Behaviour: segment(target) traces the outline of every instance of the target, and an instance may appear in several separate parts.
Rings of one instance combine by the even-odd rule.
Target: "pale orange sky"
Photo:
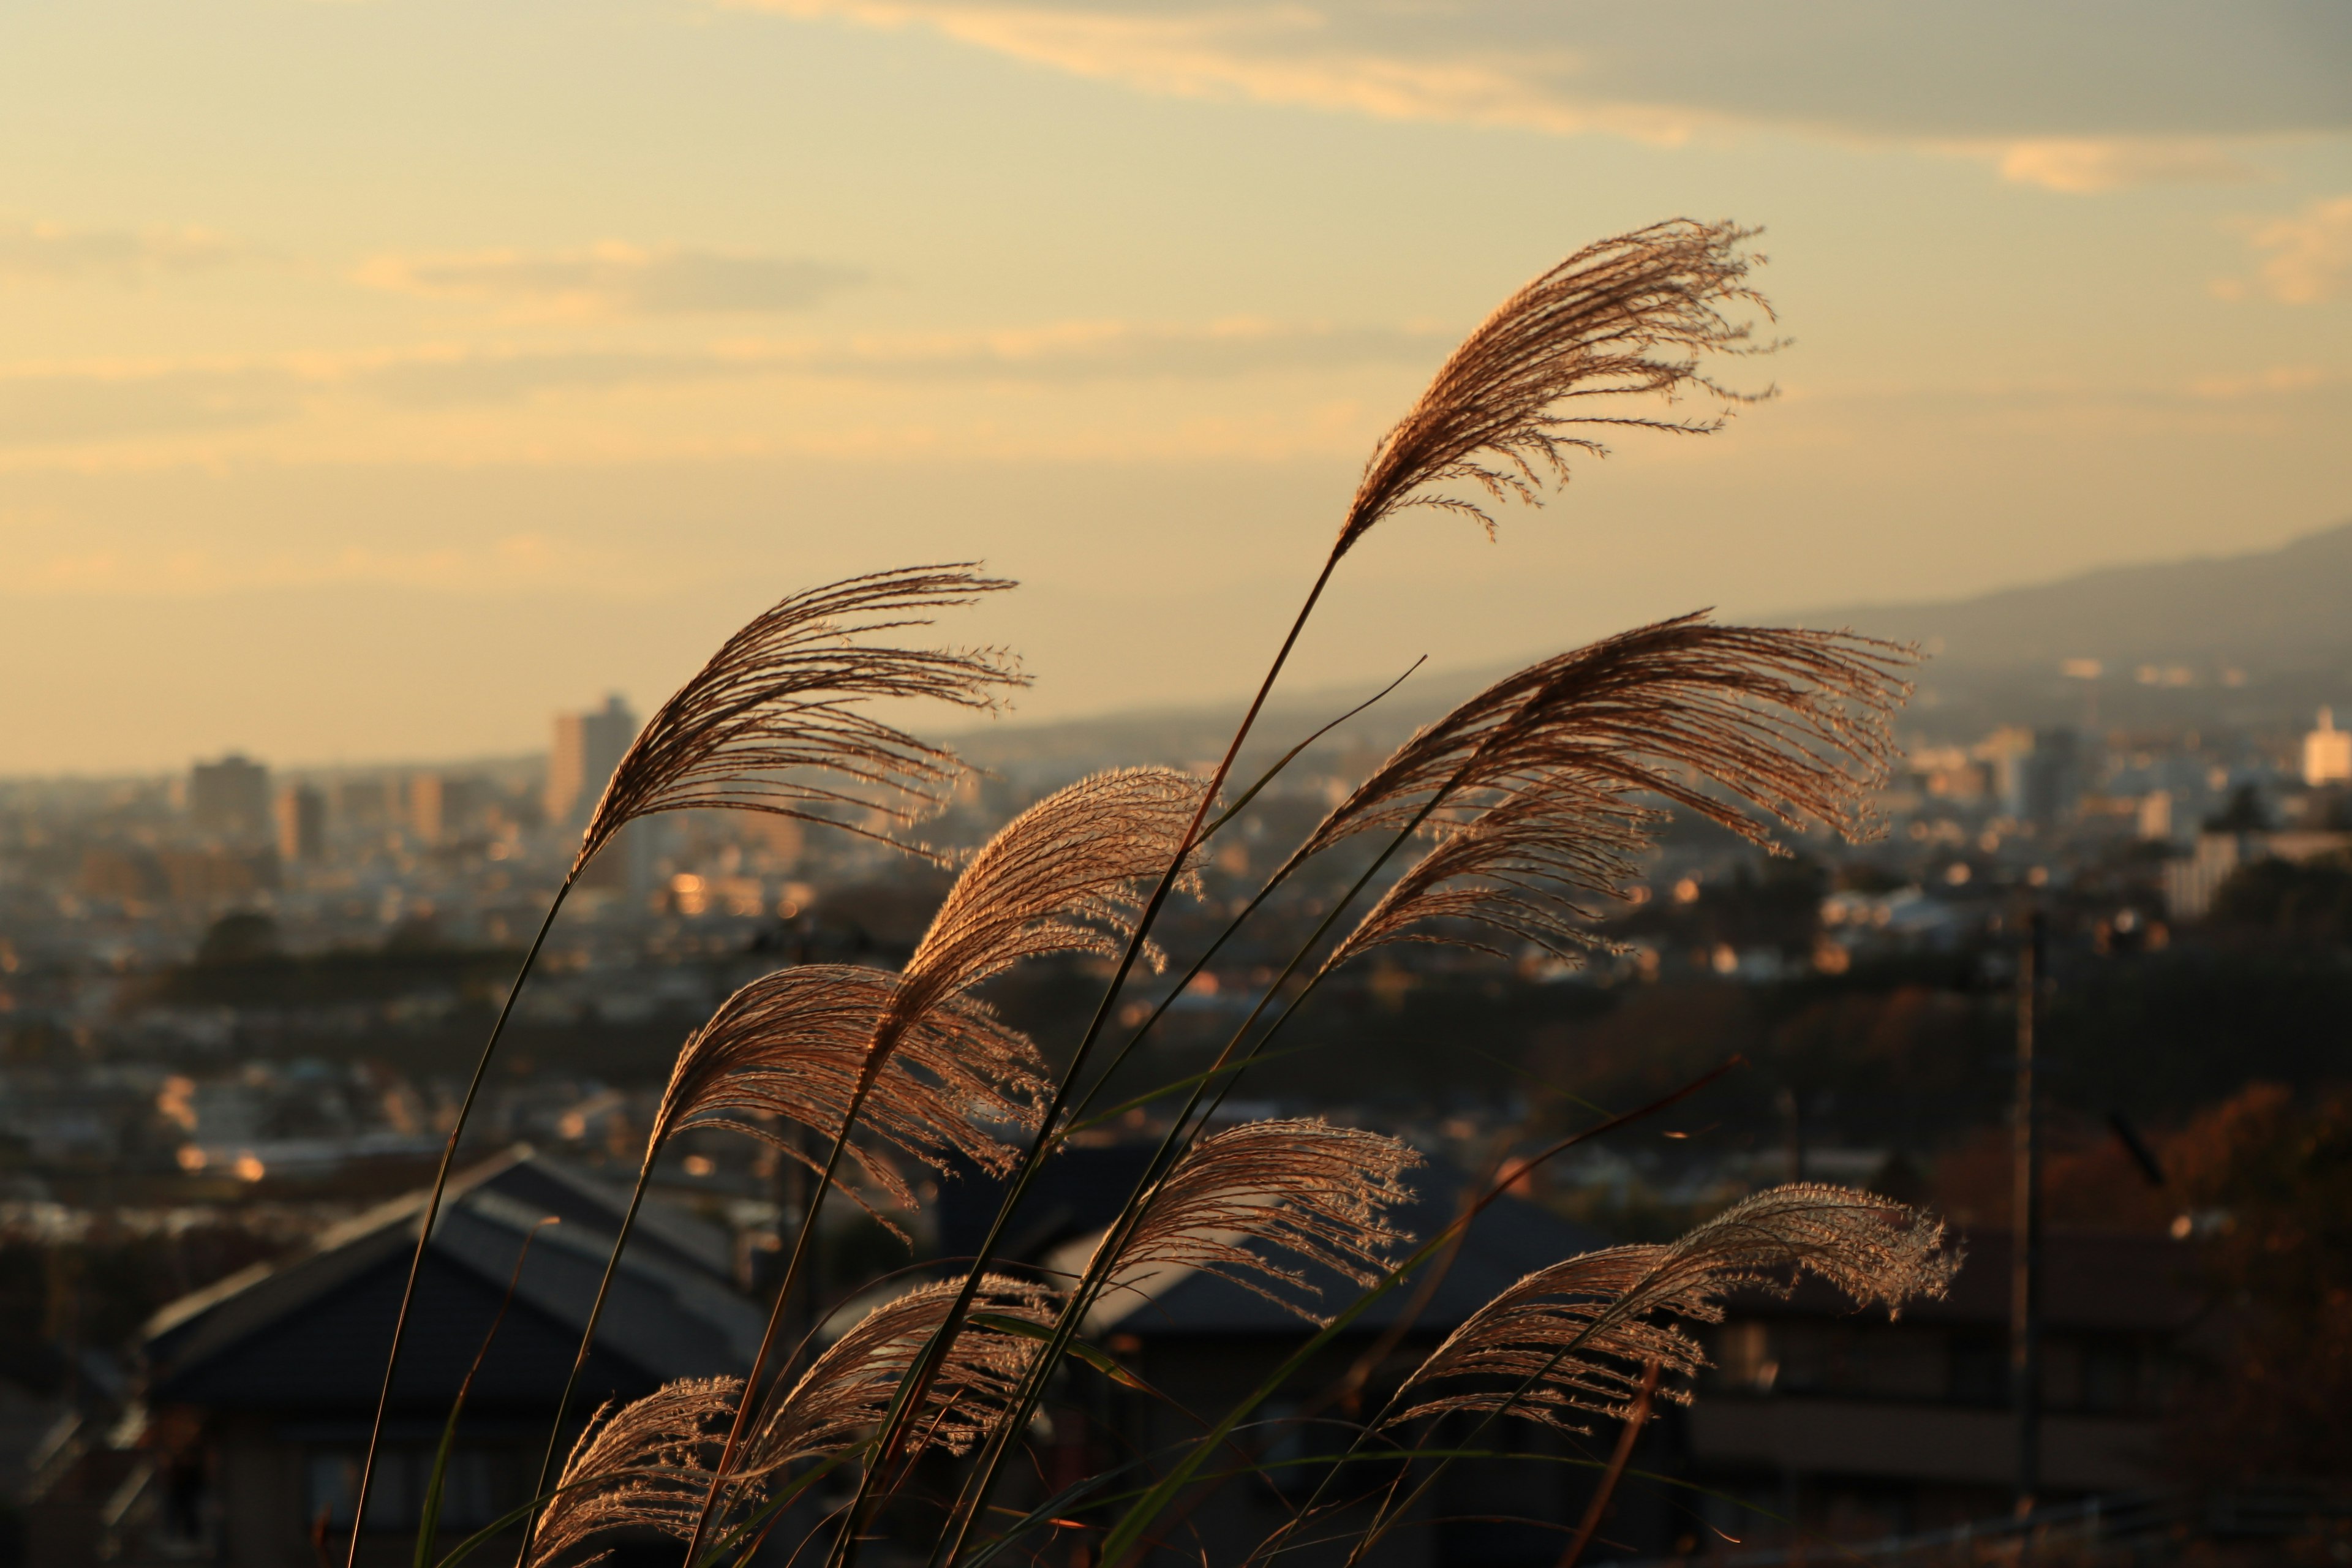
[[[1508,515],[1498,545],[1436,515],[1384,529],[1347,569],[1297,667],[1302,685],[1535,654],[1660,613],[1959,595],[2105,563],[2262,547],[2352,516],[2352,10],[2323,4],[1625,5],[1470,0],[1444,4],[597,0],[519,4],[19,0],[0,29],[0,773],[167,768],[234,745],[285,763],[512,752],[543,743],[549,712],[619,689],[647,707],[762,602],[833,574],[974,555],[1029,585],[959,632],[1024,647],[1039,679],[1020,711],[1044,718],[1232,693],[1258,668],[1324,547],[1364,452],[1463,331],[1527,276],[1592,237],[1677,214],[1767,224],[1764,282],[1794,343],[1759,370],[1784,393],[1704,442],[1628,439],[1541,513]]]

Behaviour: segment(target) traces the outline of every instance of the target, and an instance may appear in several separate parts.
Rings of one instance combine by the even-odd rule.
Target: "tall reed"
[[[456,1156],[500,1039],[565,900],[589,865],[629,823],[657,813],[698,808],[750,809],[872,834],[863,818],[908,824],[941,801],[963,770],[950,753],[861,711],[859,704],[878,699],[928,699],[967,709],[994,710],[998,688],[1024,684],[1016,662],[997,649],[907,648],[876,637],[931,624],[931,614],[1014,585],[977,574],[974,562],[882,571],[791,595],[744,626],[658,710],[625,753],[585,826],[581,847],[552,898],[469,1078],[429,1189],[398,1308],[356,1499],[346,1568],[356,1568],[360,1534],[422,1268]]]
[[[761,1342],[745,1378],[681,1384],[596,1416],[529,1506],[524,1562],[553,1566],[648,1530],[683,1542],[688,1568],[749,1558],[822,1476],[854,1474],[827,1554],[841,1568],[923,1453],[973,1456],[931,1551],[934,1565],[979,1567],[1053,1511],[1053,1500],[987,1541],[992,1495],[1066,1356],[1135,1383],[1083,1339],[1097,1305],[1181,1269],[1212,1272],[1284,1307],[1312,1327],[1302,1347],[1133,1492],[1101,1538],[1102,1568],[1131,1562],[1255,1409],[1323,1346],[1453,1248],[1504,1183],[1499,1176],[1436,1237],[1412,1238],[1395,1225],[1419,1155],[1392,1138],[1298,1118],[1210,1127],[1225,1097],[1331,975],[1384,946],[1438,942],[1510,958],[1529,946],[1572,961],[1609,944],[1597,918],[1623,893],[1667,814],[1689,813],[1777,852],[1776,828],[1871,832],[1867,794],[1887,767],[1908,650],[1846,634],[1668,619],[1537,661],[1493,684],[1399,745],[1268,872],[1193,972],[1307,865],[1363,841],[1355,876],[1258,995],[1206,1071],[1159,1089],[1181,1102],[1132,1189],[1073,1279],[1018,1279],[996,1255],[1040,1172],[1166,1012],[1150,1007],[1104,1070],[1092,1060],[1137,964],[1163,965],[1153,928],[1209,837],[1251,805],[1265,778],[1218,812],[1237,758],[1339,565],[1373,528],[1418,507],[1494,526],[1496,502],[1538,502],[1615,428],[1705,435],[1749,396],[1715,380],[1708,357],[1760,352],[1747,229],[1676,220],[1590,246],[1530,282],[1474,331],[1375,448],[1303,601],[1218,762],[1199,778],[1155,768],[1098,773],[1045,798],[971,854],[914,953],[898,972],[812,964],[761,978],[730,997],[678,1052],[604,1276],[608,1288],[663,1147],[683,1129],[719,1126],[767,1141],[815,1174]],[[1757,1195],[1668,1247],[1617,1247],[1539,1268],[1464,1321],[1359,1429],[1341,1462],[1374,1445],[1412,1456],[1412,1433],[1443,1417],[1471,1420],[1474,1441],[1507,1415],[1565,1426],[1647,1420],[1654,1405],[1687,1400],[1703,1354],[1686,1325],[1713,1321],[1735,1285],[1780,1289],[1805,1270],[1888,1308],[1942,1289],[1953,1265],[1933,1220],[1867,1194],[1801,1185]],[[926,696],[977,707],[1019,676],[992,650],[878,651],[867,639],[923,610],[1004,586],[957,566],[885,574],[794,597],[738,636],[647,727],[592,819],[573,874],[637,816],[715,806],[783,812],[869,834],[911,820],[959,775],[955,759],[856,710],[866,698]],[[914,1204],[905,1163],[940,1168],[955,1158],[1003,1178],[1004,1191],[977,1253],[954,1275],[903,1289],[806,1357],[780,1348],[828,1194]],[[1108,959],[1108,980],[1058,1073],[973,996],[975,987],[1024,962],[1058,952]],[[1452,1460],[1450,1448],[1384,1496],[1351,1541],[1351,1563],[1392,1530]],[[1324,1516],[1331,1468],[1301,1514],[1251,1553],[1271,1562]],[[1694,1092],[1719,1074],[1550,1146],[1538,1162]],[[572,1367],[575,1384],[603,1311],[601,1289]],[[1318,1276],[1356,1288],[1352,1300],[1324,1300]],[[572,1389],[567,1386],[548,1453],[551,1472]],[[1715,400],[1703,417],[1671,406],[1694,395]],[[825,1154],[805,1153],[793,1128],[814,1131]]]

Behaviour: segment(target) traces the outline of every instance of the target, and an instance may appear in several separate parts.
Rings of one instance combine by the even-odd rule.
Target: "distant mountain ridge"
[[[2301,728],[2319,702],[2352,713],[2352,521],[2263,552],[2095,569],[2058,580],[1948,601],[1864,604],[1735,617],[1750,623],[1836,627],[1919,645],[1925,656],[1905,731],[1942,739],[1968,739],[1999,724],[2101,723],[2172,728],[2220,725],[2266,731]],[[955,736],[956,746],[981,765],[1035,778],[1066,776],[1113,761],[1199,762],[1220,753],[1242,707],[1236,700],[1035,724],[1009,723]],[[1384,748],[1524,661],[1421,673],[1324,745]],[[1244,771],[1379,689],[1370,678],[1360,685],[1278,694],[1263,717]],[[2102,669],[2095,694],[2063,667],[2095,659]]]
[[[2189,666],[2205,679],[2221,665],[2263,677],[2342,666],[2352,653],[2352,521],[2265,552],[2098,569],[2049,583],[1944,602],[1837,605],[1761,619],[1822,626],[1848,626],[1867,634],[1919,642],[1945,669],[1991,672],[2053,668],[2066,659],[2095,658],[2126,676],[2138,665]]]

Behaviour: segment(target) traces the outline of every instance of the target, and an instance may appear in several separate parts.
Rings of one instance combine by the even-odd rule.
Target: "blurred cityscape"
[[[1969,735],[1906,717],[1907,754],[1875,802],[1885,831],[1863,845],[1801,830],[1777,857],[1701,822],[1669,824],[1640,881],[1597,921],[1609,947],[1584,963],[1412,945],[1343,972],[1223,1107],[1226,1117],[1297,1111],[1398,1131],[1455,1170],[1495,1172],[1516,1152],[1741,1058],[1739,1068],[1666,1117],[1528,1173],[1518,1195],[1610,1238],[1663,1238],[1749,1192],[1801,1174],[1931,1203],[1965,1232],[1996,1233],[2010,1223],[2009,1058],[2023,918],[2046,925],[2047,1208],[2053,1228],[2190,1244],[2216,1222],[2167,1168],[2168,1152],[2234,1108],[2341,1077],[2352,994],[2352,734],[2330,712],[2101,727],[2088,697],[2077,722],[2000,723]],[[142,1323],[173,1299],[310,1244],[331,1226],[427,1179],[474,1057],[638,716],[621,697],[554,720],[546,752],[457,764],[305,770],[229,753],[166,777],[0,783],[0,1465],[39,1470],[91,1406],[135,1395]],[[477,1121],[479,1155],[522,1144],[625,1184],[677,1045],[730,990],[777,966],[817,961],[896,965],[911,951],[949,879],[938,865],[852,833],[741,811],[642,821],[593,868],[555,925]],[[1081,1141],[1108,1146],[1156,1131],[1170,1086],[1200,1069],[1359,868],[1344,853],[1309,866],[1189,984],[1100,1102],[1123,1108]],[[1212,847],[1198,895],[1175,906],[1158,933],[1181,963],[1201,952],[1328,807],[1447,693],[1393,699],[1301,752]],[[1085,772],[1148,761],[1206,769],[1223,714],[988,731],[962,743],[982,772],[919,837],[950,853]],[[802,1189],[763,1144],[715,1131],[678,1141],[657,1188],[727,1234],[738,1286],[757,1290]],[[995,984],[990,1001],[1052,1055],[1067,1053],[1108,970],[1091,961],[1039,965]],[[836,1279],[897,1266],[907,1251],[845,1205],[826,1241]],[[2168,1375],[2154,1345],[2101,1397],[2153,1419]],[[1324,716],[1281,710],[1236,776],[1249,779]],[[1133,983],[1114,1017],[1131,1029],[1168,995],[1166,976]],[[2052,690],[2090,692],[2105,672],[2084,660],[2049,672]],[[2134,685],[2233,690],[2224,679],[2158,670]],[[939,1205],[909,1222],[919,1251],[942,1248]],[[2001,1385],[1955,1359],[1952,1388]]]

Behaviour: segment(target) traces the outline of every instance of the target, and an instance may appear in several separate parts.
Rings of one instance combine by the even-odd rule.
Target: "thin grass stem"
[[[1624,1475],[1637,1440],[1647,1421],[1662,1372],[1662,1363],[1654,1357],[1649,1361],[1631,1414],[1625,1418],[1606,1472],[1582,1517],[1576,1534],[1559,1559],[1557,1568],[1574,1568],[1595,1535],[1616,1489]]]
[[[565,1419],[593,1345],[609,1292],[649,1184],[657,1152],[648,1151],[617,1233],[580,1340],[580,1343],[558,1402],[542,1465],[532,1489],[533,1496],[546,1489],[560,1451]],[[530,1530],[526,1528],[524,1550],[527,1553]]]
[[[856,1540],[877,1479],[889,1468],[903,1439],[908,1412],[918,1407],[957,1332],[1014,1211],[1054,1141],[1055,1124],[1147,940],[1150,930],[1175,886],[1187,858],[1201,838],[1202,826],[1263,707],[1337,567],[1342,552],[1335,550],[1325,561],[1207,786],[1192,824],[1139,914],[1102,997],[1019,1165],[956,1299],[915,1367],[910,1370],[885,1427],[877,1462],[866,1471],[828,1568],[847,1568],[855,1560]]]
[[[1106,1280],[1121,1247],[1148,1205],[1149,1194],[1238,1082],[1239,1071],[1228,1076],[1204,1110],[1201,1108],[1212,1079],[1226,1068],[1265,1011],[1381,868],[1445,800],[1475,763],[1475,759],[1427,799],[1317,925],[1244,1018],[1175,1120],[1139,1184],[1066,1304],[1053,1342],[1030,1371],[1011,1416],[992,1437],[980,1468],[971,1507],[963,1512],[944,1563],[953,1567],[1021,1426],[1034,1408],[1054,1363],[1074,1335]],[[1328,970],[1319,970],[1283,1010],[1240,1066],[1251,1065],[1315,990]]]
[[[739,1448],[757,1401],[759,1379],[779,1336],[790,1301],[813,1246],[819,1213],[848,1146],[849,1136],[886,1054],[877,1050],[850,1100],[824,1166],[812,1186],[808,1205],[760,1343],[740,1396],[738,1406],[688,1548],[685,1563],[693,1564],[720,1495],[729,1468]]]
[[[352,1537],[347,1552],[346,1568],[356,1568],[361,1530],[371,1491],[392,1392],[426,1250],[442,1205],[457,1150],[498,1045],[521,992],[577,875],[576,871],[559,887],[506,998],[477,1064],[446,1144],[425,1206],[395,1321],[393,1338],[354,1506]]]

